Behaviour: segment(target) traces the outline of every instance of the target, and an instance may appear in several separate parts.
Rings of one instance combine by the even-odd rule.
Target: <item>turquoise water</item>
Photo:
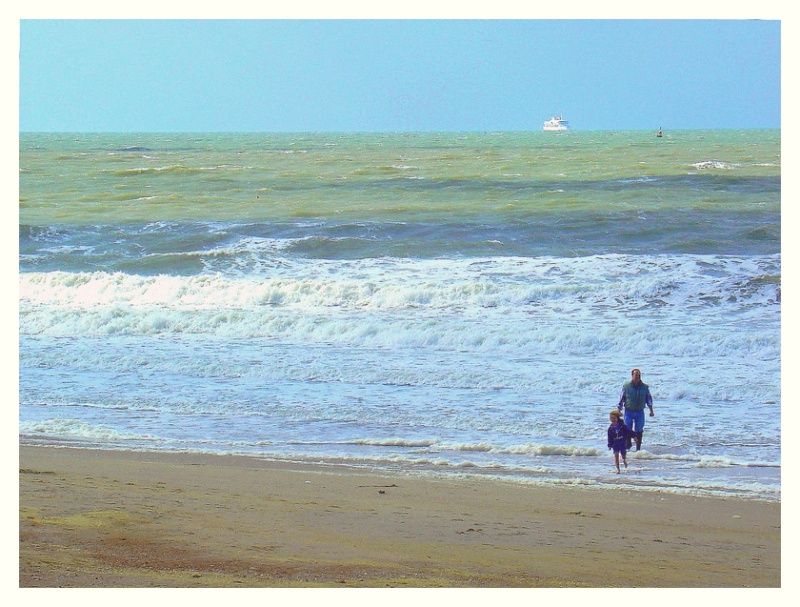
[[[747,427],[747,419],[774,419],[780,408],[780,131],[675,131],[660,139],[643,132],[350,134],[22,134],[20,138],[20,441],[128,449],[193,450],[349,464],[437,474],[491,474],[537,483],[623,484],[668,491],[724,493],[768,499],[780,497],[780,433],[772,426]],[[632,454],[630,471],[617,477],[605,445],[607,414],[632,366],[640,366],[656,400],[656,418],[649,418],[643,451]]]

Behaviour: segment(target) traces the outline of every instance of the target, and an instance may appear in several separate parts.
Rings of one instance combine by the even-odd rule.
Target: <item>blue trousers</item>
[[[626,408],[624,412],[624,419],[626,426],[637,433],[643,432],[645,421],[645,415],[644,410],[633,411]]]

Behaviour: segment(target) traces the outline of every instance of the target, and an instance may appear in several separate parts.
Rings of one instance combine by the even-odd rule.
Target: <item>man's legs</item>
[[[624,412],[624,420],[625,424],[629,429],[633,430],[634,416],[634,412],[626,408]],[[630,436],[626,440],[626,449],[631,449],[632,445]]]
[[[631,411],[626,408],[624,416],[625,418],[625,424],[635,433],[636,451],[640,450],[642,442],[644,423],[645,425],[645,418],[644,411]],[[628,448],[631,446],[629,441]]]
[[[645,415],[643,410],[635,412],[635,418],[636,424],[635,433],[636,451],[640,450],[642,442],[643,432],[644,427],[645,423]]]

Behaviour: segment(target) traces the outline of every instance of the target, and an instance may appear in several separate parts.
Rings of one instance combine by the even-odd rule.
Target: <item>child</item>
[[[622,415],[618,409],[613,409],[609,415],[611,423],[608,429],[608,449],[613,449],[615,461],[616,472],[620,474],[620,468],[619,459],[621,454],[625,469],[628,466],[626,458],[627,449],[626,444],[630,437],[635,434],[625,425]]]

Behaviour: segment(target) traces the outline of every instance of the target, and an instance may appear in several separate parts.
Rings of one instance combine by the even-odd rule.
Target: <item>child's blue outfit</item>
[[[620,453],[625,456],[627,452],[627,441],[629,437],[632,437],[636,434],[627,426],[623,422],[619,421],[618,423],[610,425],[608,429],[608,448],[613,450],[616,453]]]

